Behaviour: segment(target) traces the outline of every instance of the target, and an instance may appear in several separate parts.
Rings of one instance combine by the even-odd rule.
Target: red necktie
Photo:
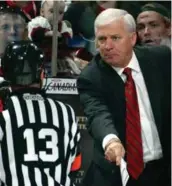
[[[130,68],[125,68],[123,73],[126,75],[127,79],[125,83],[125,88],[126,108],[126,143],[127,163],[127,168],[130,176],[131,176],[135,179],[137,179],[142,172],[144,168],[143,155],[143,151],[141,133],[140,116],[136,90],[134,82],[132,77],[131,70]]]

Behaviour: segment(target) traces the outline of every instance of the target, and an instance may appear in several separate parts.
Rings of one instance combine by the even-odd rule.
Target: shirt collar
[[[133,50],[132,55],[132,57],[129,63],[126,67],[128,67],[132,69],[132,70],[136,72],[140,72],[141,71],[140,68],[137,58]],[[116,67],[112,66],[112,67],[121,77],[122,72],[123,74],[124,68]]]

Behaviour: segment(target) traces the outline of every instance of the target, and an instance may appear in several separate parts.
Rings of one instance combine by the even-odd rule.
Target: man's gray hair
[[[134,19],[132,15],[127,12],[127,11],[120,9],[109,8],[109,9],[104,10],[103,12],[98,15],[94,23],[94,29],[96,34],[97,28],[97,27],[106,25],[112,22],[113,21],[118,20],[122,18],[124,19],[124,23],[126,24],[126,29],[130,32],[136,32],[136,24]]]

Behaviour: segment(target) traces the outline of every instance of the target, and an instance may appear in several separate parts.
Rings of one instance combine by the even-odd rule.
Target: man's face
[[[54,1],[49,1],[47,0],[44,4],[41,10],[41,15],[47,19],[52,26],[53,24],[53,11]],[[57,23],[59,23],[63,18],[65,7],[65,3],[61,2],[58,2],[59,7],[58,8],[59,11]]]
[[[101,56],[104,60],[107,63],[112,66],[116,67],[120,67],[122,68],[126,66],[129,62],[131,58],[132,54],[133,46],[135,45],[136,41],[136,33],[132,33],[128,31],[125,24],[123,19],[121,19],[112,22],[106,25],[97,27],[96,36],[97,46],[99,50]]]
[[[159,13],[152,11],[146,11],[139,14],[139,16],[137,18],[137,28],[138,36],[142,44],[153,45],[160,45],[162,39],[170,37],[169,36],[170,30],[170,26],[167,26],[167,24],[165,24],[165,22],[163,18]]]
[[[25,23],[23,19],[20,15],[5,13],[0,15],[0,48],[1,53],[2,53],[6,46],[9,42],[22,40],[24,35],[25,27]]]

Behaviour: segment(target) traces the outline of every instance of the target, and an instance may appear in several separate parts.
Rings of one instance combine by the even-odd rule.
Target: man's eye
[[[112,36],[112,40],[114,40],[115,41],[120,39],[122,37],[116,36]]]
[[[9,25],[5,24],[6,25],[2,25],[1,28],[4,30],[9,30],[10,26],[9,28]]]
[[[106,39],[105,37],[99,37],[98,40],[100,43],[104,43]]]
[[[152,23],[151,25],[150,23],[151,27],[156,28],[154,27],[160,26],[156,23]]]
[[[22,28],[23,26],[24,25],[16,24],[18,25],[14,25],[14,30],[16,31]]]
[[[105,40],[105,38],[103,37],[99,37],[98,40],[101,41]]]
[[[137,28],[137,30],[143,30],[144,28],[144,26],[142,25],[138,25]]]

